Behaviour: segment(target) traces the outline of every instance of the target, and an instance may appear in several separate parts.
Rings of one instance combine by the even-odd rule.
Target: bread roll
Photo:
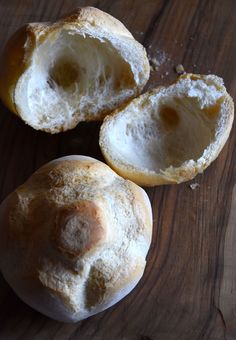
[[[100,146],[107,163],[120,175],[140,185],[151,186],[164,184],[179,183],[190,180],[205,169],[216,159],[227,140],[231,129],[234,116],[234,107],[233,100],[227,92],[222,79],[214,75],[201,75],[187,74],[180,77],[177,82],[167,87],[162,87],[149,91],[122,108],[117,110],[104,121],[100,131]]]
[[[6,280],[21,299],[34,308],[44,314],[59,321],[74,322],[86,318],[111,306],[128,294],[136,285],[142,276],[146,263],[145,259],[151,242],[152,226],[152,214],[149,200],[144,190],[133,183],[120,177],[105,164],[92,158],[81,156],[69,156],[52,161],[34,173],[27,181],[7,197],[0,207],[0,268]]]
[[[145,49],[133,37],[121,22],[100,10],[90,7],[84,7],[76,10],[66,17],[54,23],[33,23],[25,25],[13,35],[6,46],[1,59],[0,78],[0,97],[7,107],[35,129],[55,133],[74,128],[80,121],[101,120],[116,107],[139,94],[149,78],[150,69]]]

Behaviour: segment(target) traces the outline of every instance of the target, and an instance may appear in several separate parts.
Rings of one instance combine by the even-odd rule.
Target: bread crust
[[[127,50],[132,49],[139,54],[140,65],[131,64],[135,61],[129,60],[131,69],[136,69],[136,74],[133,74],[133,93],[127,98],[122,101],[125,102],[141,93],[149,77],[150,69],[145,49],[134,39],[132,35],[121,22],[110,15],[96,8],[90,7],[82,7],[76,9],[68,15],[53,23],[49,22],[39,23],[31,23],[27,24],[18,30],[9,40],[1,57],[0,80],[0,98],[10,111],[14,113],[34,128],[51,133],[56,133],[74,128],[80,120],[101,120],[108,114],[113,111],[113,108],[100,109],[95,116],[88,111],[84,113],[86,119],[76,119],[66,128],[62,126],[46,128],[34,125],[34,127],[24,115],[24,109],[16,104],[16,92],[19,81],[31,64],[36,49],[46,41],[53,41],[62,30],[72,30],[80,34],[84,35],[84,30],[88,31],[90,36],[99,39],[104,31],[104,38],[114,42],[121,38]],[[120,53],[124,47],[118,46],[115,47]],[[123,103],[121,101],[117,106]]]
[[[8,109],[14,113],[19,116],[17,109],[15,105],[15,100],[14,95],[16,84],[19,78],[27,68],[30,64],[30,60],[33,50],[35,47],[35,37],[34,33],[31,29],[30,25],[25,25],[13,34],[11,38],[9,39],[1,57],[0,62],[1,65],[0,70],[0,97],[3,102]]]
[[[133,100],[128,104],[117,110],[112,114],[105,118],[100,130],[99,144],[104,157],[108,165],[121,176],[143,186],[151,186],[167,184],[176,184],[193,179],[196,175],[203,172],[218,156],[229,136],[234,117],[234,105],[233,100],[224,87],[222,79],[213,75],[206,76],[202,75],[186,74],[178,78],[176,82],[168,87],[159,87],[148,92]],[[125,121],[124,114],[130,110],[130,120],[132,121],[131,115],[132,111],[131,107],[139,109],[139,115],[135,118],[142,122],[145,118],[144,110],[151,97],[158,97],[159,94],[165,96],[165,92],[177,85],[185,80],[190,81],[203,80],[206,86],[212,86],[222,94],[219,100],[216,104],[220,108],[213,119],[215,119],[214,134],[211,141],[202,152],[198,159],[193,160],[194,150],[192,150],[192,157],[188,160],[184,161],[178,166],[171,165],[163,169],[155,169],[151,170],[147,168],[147,164],[143,162],[142,166],[137,166],[127,157],[118,156],[116,149],[116,143],[112,144],[109,140],[109,134],[114,134],[112,128],[119,121],[123,121],[125,127]],[[147,140],[144,145],[148,150],[149,144]],[[150,130],[154,131],[156,127],[149,126]],[[140,134],[145,140],[144,132]],[[125,143],[120,149],[126,148]],[[163,153],[163,158],[167,156]],[[160,134],[159,139],[163,138]],[[178,95],[178,89],[175,94]]]
[[[146,263],[145,259],[151,242],[152,226],[152,216],[150,203],[145,191],[130,181],[126,181],[117,175],[105,164],[89,157],[79,156],[68,156],[48,163],[37,171],[22,185],[6,198],[0,207],[0,268],[6,280],[21,299],[37,310],[57,320],[67,322],[74,322],[86,318],[103,310],[117,302],[130,292],[142,277]]]

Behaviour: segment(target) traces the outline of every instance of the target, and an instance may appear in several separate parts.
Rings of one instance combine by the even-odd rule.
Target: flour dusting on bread
[[[34,173],[30,178],[3,202],[0,208],[0,268],[6,280],[21,299],[37,310],[55,319],[66,322],[74,322],[86,318],[103,310],[114,304],[130,292],[142,277],[146,263],[146,256],[150,246],[152,230],[152,214],[149,200],[144,190],[133,183],[120,177],[105,164],[89,157],[79,156],[69,156],[52,161]]]

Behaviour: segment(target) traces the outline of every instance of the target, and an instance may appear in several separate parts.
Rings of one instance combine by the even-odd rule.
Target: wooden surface
[[[204,173],[190,183],[200,183],[199,189],[191,190],[188,183],[176,186],[156,187],[147,191],[152,203],[154,218],[153,242],[149,254],[145,274],[137,287],[129,296],[112,308],[89,319],[75,324],[64,324],[51,320],[36,312],[19,300],[0,275],[0,340],[18,339],[59,340],[70,339],[87,340],[91,339],[160,340],[231,340],[236,339],[236,224],[235,125],[229,140],[219,157]],[[99,1],[39,0],[0,0],[0,46],[3,47],[9,35],[21,25],[27,22],[54,20],[79,5],[93,5],[110,13],[124,22],[137,39],[147,48],[150,55],[157,58],[160,64],[158,71],[152,73],[148,87],[170,83],[176,76],[173,67],[179,63],[184,64],[185,70],[202,73],[214,73],[222,76],[231,95],[236,98],[236,41],[235,37],[236,19],[236,0],[147,0],[121,1],[103,0]],[[1,200],[27,178],[33,171],[46,162],[63,155],[82,154],[102,159],[98,144],[99,123],[81,124],[73,131],[53,136],[38,132],[27,126],[0,104],[0,195]]]

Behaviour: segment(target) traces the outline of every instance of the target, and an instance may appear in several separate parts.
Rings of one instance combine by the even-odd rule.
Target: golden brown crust
[[[97,206],[95,202],[87,200],[80,200],[77,204],[69,207],[66,207],[60,210],[56,218],[56,225],[54,231],[54,235],[53,239],[58,250],[66,254],[71,257],[76,257],[84,255],[85,253],[98,246],[102,241],[103,243],[106,236],[106,225],[104,225],[104,215],[101,209]]]
[[[35,37],[29,25],[26,25],[21,28],[15,32],[15,33],[9,40],[5,48],[1,57],[0,64],[1,64],[0,71],[0,97],[6,106],[13,112],[18,115],[17,110],[15,105],[15,101],[14,94],[17,81],[29,65],[31,55],[35,46]]]
[[[58,22],[69,23],[77,23],[82,26],[84,23],[88,24],[92,26],[96,26],[104,29],[108,29],[112,32],[116,34],[123,35],[127,37],[133,38],[132,34],[126,28],[121,22],[107,13],[96,8],[92,7],[78,7],[71,12],[62,17]]]

